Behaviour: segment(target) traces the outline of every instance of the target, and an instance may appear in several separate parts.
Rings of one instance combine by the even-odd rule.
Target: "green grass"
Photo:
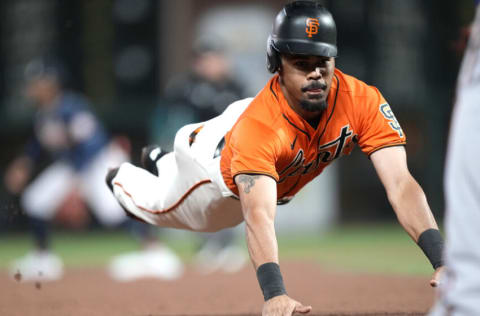
[[[316,260],[326,267],[359,272],[386,273],[413,275],[429,275],[433,273],[433,269],[421,250],[398,224],[384,224],[382,225],[354,225],[344,226],[327,233],[322,236],[291,236],[278,239],[281,258],[308,258]]]
[[[406,275],[429,275],[434,271],[421,251],[398,224],[366,225],[357,224],[339,227],[321,235],[280,235],[278,239],[281,260],[296,259],[305,259],[316,260],[325,267],[359,272],[384,273],[390,273]],[[86,266],[101,266],[107,264],[112,257],[123,252],[138,250],[138,245],[129,235],[123,232],[112,232],[97,231],[85,233],[57,232],[53,238],[53,246],[55,250],[64,260],[66,265],[71,267]],[[6,268],[12,260],[24,254],[31,249],[31,241],[28,234],[10,234],[0,237],[0,268]],[[194,256],[195,246],[190,239],[166,236],[165,241],[172,248],[187,262]]]
[[[114,256],[126,252],[133,251],[137,251],[139,247],[138,243],[127,233],[120,231],[95,231],[91,232],[57,232],[53,234],[52,246],[57,254],[61,256],[67,266],[76,267],[93,267],[107,264]],[[11,261],[23,255],[27,252],[32,249],[32,241],[30,235],[25,233],[23,234],[12,234],[5,236],[0,239],[0,268],[8,267]],[[175,240],[167,239],[166,243],[174,249],[184,260],[188,260],[194,252],[194,246],[185,239]]]

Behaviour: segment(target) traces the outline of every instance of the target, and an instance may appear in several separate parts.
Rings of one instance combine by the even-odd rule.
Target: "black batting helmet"
[[[272,31],[267,42],[267,67],[269,71],[273,73],[278,70],[280,63],[280,53],[284,53],[333,57],[337,57],[336,34],[336,25],[330,12],[318,2],[310,1],[295,1],[286,5],[277,15],[274,22]]]

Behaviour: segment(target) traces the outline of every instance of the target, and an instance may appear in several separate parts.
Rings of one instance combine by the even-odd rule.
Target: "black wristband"
[[[281,295],[286,294],[286,292],[279,266],[278,264],[273,262],[269,262],[261,265],[257,270],[257,278],[264,296],[264,300],[266,301],[273,297]]]
[[[443,257],[442,259],[444,244],[444,240],[442,236],[439,231],[440,230],[434,229],[428,229],[421,234],[418,239],[417,243],[427,257],[431,263],[434,269],[436,269],[443,265]]]

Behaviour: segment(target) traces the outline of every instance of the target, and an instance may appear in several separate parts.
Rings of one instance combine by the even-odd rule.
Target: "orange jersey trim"
[[[199,182],[194,185],[184,194],[182,196],[178,201],[171,206],[165,209],[161,210],[152,210],[142,207],[135,203],[133,198],[131,194],[125,190],[123,186],[118,182],[114,182],[114,185],[116,185],[120,187],[123,191],[132,201],[136,207],[140,209],[149,213],[156,214],[161,214],[169,212],[173,210],[179,206],[193,191],[202,185],[213,182],[209,179],[205,180],[203,180]]]

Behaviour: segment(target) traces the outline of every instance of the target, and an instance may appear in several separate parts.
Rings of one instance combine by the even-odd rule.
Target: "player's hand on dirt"
[[[432,287],[438,287],[440,284],[441,278],[444,272],[445,266],[440,266],[442,267],[437,268],[434,273],[431,280],[429,282]]]
[[[290,316],[298,313],[302,314],[306,314],[310,312],[312,308],[311,306],[304,306],[299,302],[292,299],[286,295],[280,295],[270,299],[265,302],[263,307],[262,316]]]

